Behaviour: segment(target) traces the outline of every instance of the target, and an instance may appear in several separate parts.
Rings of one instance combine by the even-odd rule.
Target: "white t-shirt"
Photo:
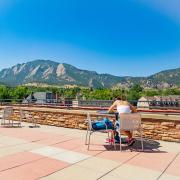
[[[117,107],[117,111],[119,114],[124,113],[131,113],[131,111],[130,106],[126,105],[118,105]]]

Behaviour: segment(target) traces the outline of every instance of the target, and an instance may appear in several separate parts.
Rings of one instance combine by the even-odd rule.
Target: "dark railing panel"
[[[23,99],[0,99],[0,104],[3,105],[24,105],[29,106],[33,105],[34,106],[53,106],[72,107],[97,107],[102,108],[109,107],[112,105],[113,101],[109,100],[68,100],[47,99],[37,99],[33,100]],[[139,107],[137,108],[162,109],[180,109],[180,102],[179,100],[173,101],[169,101],[165,100],[167,101],[128,101],[133,105]]]

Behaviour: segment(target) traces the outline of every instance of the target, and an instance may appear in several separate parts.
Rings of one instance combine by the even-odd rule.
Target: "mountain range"
[[[104,88],[131,87],[135,84],[139,84],[144,87],[151,88],[158,88],[175,87],[180,86],[180,68],[162,71],[153,75],[146,77],[132,77],[128,76],[120,77],[108,74],[99,74],[94,71],[82,70],[75,67],[71,65],[64,63],[60,63],[48,60],[37,60],[29,62],[15,65],[14,67],[4,69],[0,71],[0,82],[10,86],[25,85],[42,84],[46,85],[67,86],[77,86],[99,88]]]

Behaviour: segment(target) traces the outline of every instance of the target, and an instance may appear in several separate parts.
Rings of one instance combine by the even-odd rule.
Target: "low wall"
[[[87,128],[87,124],[85,122],[87,112],[90,112],[92,119],[100,119],[104,117],[104,115],[100,115],[96,113],[96,111],[74,110],[56,109],[44,108],[26,107],[21,108],[31,113],[37,121],[38,124],[49,125],[70,128],[85,129]],[[180,115],[176,115],[154,114],[143,114],[142,112],[142,118],[143,136],[149,138],[151,138],[157,140],[171,141],[176,142],[180,142]],[[13,118],[18,121],[20,117],[19,113],[19,109],[18,107],[14,107],[14,113]],[[105,115],[109,117],[109,119],[113,120],[116,118],[112,115]]]

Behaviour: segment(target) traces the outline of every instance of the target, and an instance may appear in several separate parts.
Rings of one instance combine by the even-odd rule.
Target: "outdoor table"
[[[100,110],[99,109],[98,114],[103,115],[107,115],[113,117],[115,116],[116,122],[119,118],[119,113],[118,112],[114,112],[110,113],[106,110]],[[125,137],[121,137],[121,144],[127,144],[126,138]],[[119,133],[117,130],[116,132],[119,134]],[[115,123],[115,122],[114,121],[114,123]]]
[[[110,117],[114,117],[114,115],[116,120],[118,120],[119,116],[119,114],[120,113],[116,112],[109,113],[108,110],[100,110],[96,112],[101,115],[108,115]]]

